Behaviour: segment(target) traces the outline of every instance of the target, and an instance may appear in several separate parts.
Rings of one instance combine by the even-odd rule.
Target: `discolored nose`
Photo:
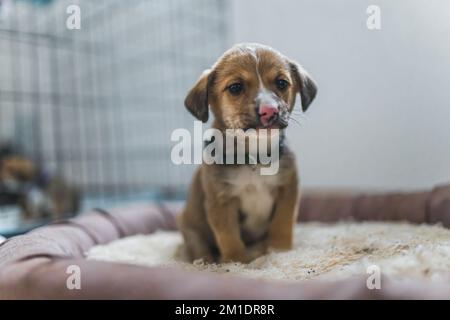
[[[279,110],[278,112],[278,107],[271,105],[261,105],[259,109],[259,114],[261,123],[265,126],[270,125],[270,122],[277,117]]]

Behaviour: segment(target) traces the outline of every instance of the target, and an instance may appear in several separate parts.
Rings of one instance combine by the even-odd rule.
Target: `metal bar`
[[[32,86],[32,90],[39,93],[36,97],[32,103],[33,108],[32,113],[33,111],[32,127],[33,125],[33,140],[34,140],[32,153],[33,151],[34,158],[38,165],[42,165],[42,157],[43,159],[42,151],[41,130],[42,120],[41,113],[42,115],[41,106],[41,95],[39,89],[40,67],[39,50],[37,46],[31,46],[29,53],[29,57],[30,61],[35,61],[32,64],[33,71],[32,72]],[[28,21],[35,21],[35,16],[32,11],[29,11]],[[37,24],[34,24],[35,29]]]
[[[62,116],[60,106],[61,104],[59,95],[52,95],[51,98],[51,111],[52,118],[51,116],[53,134],[54,148],[54,155],[55,163],[57,171],[61,172],[63,164],[62,159],[63,159],[63,155],[61,151],[63,146]],[[51,88],[51,92],[59,92],[60,89],[59,84],[59,76],[60,72],[59,67],[59,60],[58,49],[57,45],[53,41],[50,51],[48,65],[49,63],[49,68]],[[48,20],[48,27],[54,26],[56,19],[54,14],[52,18]]]

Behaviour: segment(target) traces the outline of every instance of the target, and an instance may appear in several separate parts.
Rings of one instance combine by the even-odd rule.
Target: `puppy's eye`
[[[243,85],[240,83],[234,83],[228,87],[228,90],[231,94],[236,96],[242,93],[243,91]]]
[[[276,85],[279,90],[283,91],[287,89],[289,85],[289,84],[286,80],[282,79],[277,79],[276,81]]]

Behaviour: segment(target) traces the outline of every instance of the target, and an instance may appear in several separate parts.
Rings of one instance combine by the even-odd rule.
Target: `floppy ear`
[[[195,117],[203,122],[207,122],[209,117],[209,111],[208,92],[209,86],[211,79],[211,70],[208,69],[204,71],[202,75],[191,90],[189,92],[184,102],[186,107]]]
[[[297,88],[300,95],[302,106],[303,111],[305,112],[314,99],[317,93],[317,86],[315,82],[304,68],[298,64],[294,62],[290,62],[290,68],[294,79],[297,85]]]

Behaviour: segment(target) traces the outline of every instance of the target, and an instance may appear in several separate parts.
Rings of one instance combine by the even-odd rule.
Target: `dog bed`
[[[138,235],[118,240],[106,245],[92,247],[88,254],[88,259],[113,262],[127,263],[145,266],[155,266],[178,267],[188,271],[204,271],[263,279],[298,280],[318,279],[335,280],[367,275],[368,267],[376,265],[384,276],[398,280],[425,279],[433,281],[449,280],[450,270],[450,230],[438,225],[414,225],[406,223],[382,223],[367,222],[363,223],[340,223],[336,224],[308,223],[297,225],[295,231],[294,249],[288,252],[270,253],[255,260],[248,264],[235,263],[217,264],[206,264],[198,260],[194,264],[183,261],[178,252],[183,239],[178,231],[159,231],[150,235]]]
[[[111,262],[92,259],[99,245],[107,245],[124,238],[128,241],[142,241],[166,236],[175,242],[167,242],[168,247],[175,246],[179,240],[173,233],[160,233],[175,231],[175,217],[180,211],[183,204],[148,204],[108,211],[96,210],[73,219],[42,227],[24,235],[9,239],[0,244],[0,299],[313,299],[378,299],[407,298],[422,299],[431,298],[450,299],[450,281],[445,279],[448,268],[447,260],[448,234],[444,228],[450,228],[450,186],[444,186],[426,192],[368,195],[325,193],[307,194],[302,197],[299,215],[300,223],[296,239],[297,249],[290,252],[272,254],[247,266],[239,265],[219,266],[197,265],[193,266],[165,263],[162,257],[154,266],[144,266],[134,261]],[[365,267],[367,263],[378,263],[381,270],[382,286],[380,290],[367,287],[367,274],[362,275],[359,266]],[[73,270],[79,270],[80,287],[71,288],[67,284]],[[247,271],[254,274],[260,262],[259,268],[266,271],[254,277],[241,275]],[[297,270],[290,274],[266,275],[275,270]],[[293,258],[300,262],[297,269],[289,263]],[[336,260],[326,257],[326,252],[335,256]],[[402,268],[406,277],[401,276],[397,268]],[[328,252],[324,243],[332,244]],[[91,260],[85,255],[91,251]],[[417,226],[401,223],[406,221]],[[333,252],[333,243],[338,249]]]

